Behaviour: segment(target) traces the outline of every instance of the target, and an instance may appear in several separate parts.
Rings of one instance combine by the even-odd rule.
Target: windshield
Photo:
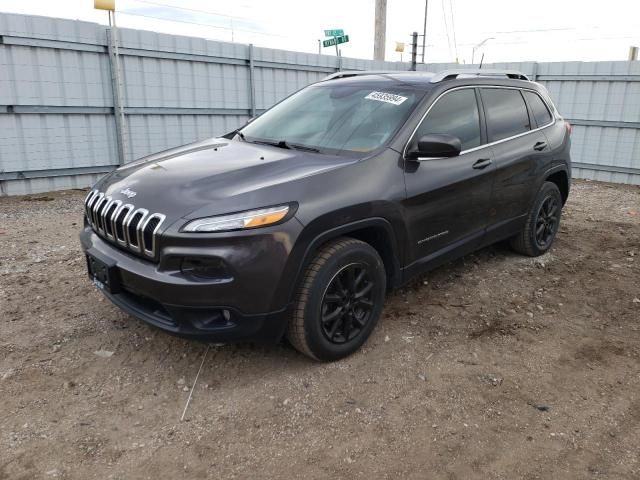
[[[326,82],[308,87],[291,96],[264,113],[242,129],[243,138],[249,141],[271,143],[284,148],[308,147],[318,150],[364,152],[371,151],[385,144],[402,124],[424,93],[403,86],[379,87]]]

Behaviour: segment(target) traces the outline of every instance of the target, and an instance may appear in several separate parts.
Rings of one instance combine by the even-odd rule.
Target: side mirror
[[[428,134],[419,138],[416,147],[409,151],[409,157],[413,159],[423,158],[421,157],[433,158],[452,157],[460,154],[462,146],[459,138],[448,134]]]

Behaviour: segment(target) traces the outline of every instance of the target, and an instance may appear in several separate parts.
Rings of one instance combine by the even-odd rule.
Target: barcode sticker
[[[380,101],[396,105],[402,104],[408,98],[399,95],[382,92],[373,91],[366,96],[365,99]]]

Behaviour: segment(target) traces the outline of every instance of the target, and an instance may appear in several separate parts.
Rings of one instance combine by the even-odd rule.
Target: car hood
[[[220,214],[299,200],[287,197],[287,190],[278,186],[323,173],[358,161],[358,158],[319,154],[220,138],[214,138],[158,153],[120,167],[100,181],[95,187],[107,195],[153,212],[163,213],[169,218],[194,218],[199,216]]]

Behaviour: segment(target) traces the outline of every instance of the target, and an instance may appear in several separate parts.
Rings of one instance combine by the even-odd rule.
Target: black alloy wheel
[[[362,332],[370,318],[373,307],[374,283],[366,265],[362,264],[349,264],[341,269],[330,282],[323,297],[321,308],[322,331],[329,341],[336,344],[342,344],[352,340]]]
[[[511,247],[519,253],[532,257],[541,255],[549,250],[559,230],[563,203],[563,199],[558,186],[554,183],[547,181],[541,187],[532,203],[522,230],[510,240]]]
[[[307,266],[304,275],[299,284],[287,330],[287,340],[300,352],[316,360],[325,361],[334,361],[345,357],[357,351],[369,337],[381,315],[385,297],[387,279],[384,264],[377,250],[367,243],[354,238],[342,237],[328,242],[321,247]]]
[[[551,242],[555,236],[557,230],[558,222],[559,205],[557,199],[553,196],[547,196],[544,200],[539,209],[536,224],[535,238],[540,249],[545,249]]]

